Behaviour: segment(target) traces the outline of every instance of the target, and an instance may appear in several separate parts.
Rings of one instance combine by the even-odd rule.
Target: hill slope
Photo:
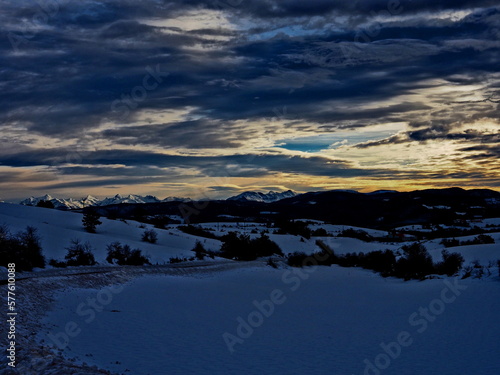
[[[97,227],[97,233],[93,234],[87,232],[83,229],[81,213],[3,203],[0,203],[0,223],[8,226],[12,232],[22,231],[28,226],[32,226],[38,229],[46,258],[63,259],[66,252],[65,247],[69,246],[72,239],[79,239],[83,242],[88,241],[94,249],[96,261],[105,264],[106,252],[106,245],[112,242],[117,241],[142,250],[144,254],[148,255],[153,263],[158,263],[168,262],[170,257],[181,256],[193,256],[192,250],[198,238],[179,232],[171,232],[164,230],[158,230],[158,244],[153,244],[141,242],[141,236],[145,229],[139,227],[143,224],[132,221],[109,220],[105,218],[100,219],[103,224]],[[207,239],[203,239],[205,248],[218,250],[220,246],[219,241]],[[147,229],[153,227],[146,224]]]

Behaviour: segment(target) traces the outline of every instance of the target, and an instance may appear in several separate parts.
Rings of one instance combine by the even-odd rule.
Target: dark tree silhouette
[[[254,260],[260,257],[275,255],[283,255],[282,251],[276,243],[269,239],[267,235],[261,233],[261,236],[251,240],[249,235],[239,235],[233,231],[222,237],[223,243],[220,250],[220,255],[225,258],[246,261]]]
[[[82,221],[84,227],[87,232],[91,233],[95,233],[97,225],[99,225],[103,223],[99,220],[100,216],[94,211],[89,211],[84,214]]]
[[[142,241],[147,242],[154,244],[157,243],[158,238],[157,233],[157,232],[152,229],[148,230],[145,230],[143,233],[142,237]]]
[[[39,236],[36,228],[28,226],[25,231],[12,235],[6,226],[0,226],[0,264],[4,266],[8,263],[16,263],[16,269],[22,271],[31,271],[34,267],[45,268],[45,259],[42,253],[42,249]]]
[[[27,226],[25,232],[20,232],[17,236],[19,242],[21,246],[24,250],[24,254],[28,263],[32,266],[41,268],[45,267],[45,259],[42,253],[42,247],[40,242],[40,238],[38,234],[38,230],[34,227],[30,226]]]
[[[123,245],[119,242],[113,242],[107,246],[107,255],[106,260],[108,263],[122,265],[138,265],[151,264],[149,260],[146,256],[143,256],[141,250],[137,249],[131,250],[130,245]]]
[[[93,254],[91,245],[87,242],[82,244],[79,239],[73,239],[70,246],[65,249],[68,251],[65,257],[67,266],[82,266],[95,265],[96,263],[95,259]]]
[[[421,243],[414,243],[412,244],[403,246],[404,256],[397,261],[395,270],[396,276],[406,280],[413,279],[423,279],[425,276],[433,273],[435,269],[432,259],[427,250]]]
[[[201,242],[197,241],[194,248],[191,250],[195,252],[195,255],[198,260],[203,260],[207,252]]]
[[[446,250],[442,250],[442,255],[443,261],[436,264],[436,272],[439,274],[445,274],[451,276],[458,272],[461,269],[464,262],[464,259],[462,255],[458,253],[450,253]]]

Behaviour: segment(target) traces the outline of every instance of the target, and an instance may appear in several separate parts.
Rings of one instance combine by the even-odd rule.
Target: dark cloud
[[[394,0],[358,0],[350,1],[312,0],[305,2],[298,0],[272,0],[238,1],[220,0],[222,1],[200,1],[199,4],[213,4],[212,7],[216,9],[218,5],[227,10],[231,10],[230,6],[224,7],[224,4],[235,4],[231,9],[239,13],[250,14],[256,18],[261,18],[266,19],[320,16],[331,13],[338,15],[346,15],[353,16],[368,15],[373,12],[398,8],[402,8],[405,12],[410,14],[422,12],[433,12],[441,10],[452,10],[469,9],[479,7],[491,7],[499,5],[495,0],[481,0],[477,1],[471,0],[451,0],[435,2],[429,2],[425,0],[402,1]]]
[[[413,131],[405,132],[380,140],[367,142],[356,145],[357,148],[368,148],[377,146],[394,144],[409,143],[413,141],[422,142],[433,140],[451,140],[464,142],[473,141],[480,143],[490,143],[497,144],[500,140],[500,135],[487,132],[470,129],[460,132],[451,132],[452,126],[434,126],[434,127]],[[478,149],[490,148],[491,146],[480,145],[482,146],[475,146],[463,148],[460,151],[475,151]]]
[[[117,143],[132,145],[154,145],[169,148],[183,147],[198,148],[235,148],[243,145],[242,141],[251,137],[251,134],[245,135],[245,133],[251,133],[251,131],[235,131],[231,132],[231,127],[224,123],[219,121],[209,120],[198,120],[194,121],[187,121],[176,123],[150,125],[134,126],[107,130],[102,133],[103,137],[110,139]]]
[[[199,176],[218,177],[259,177],[281,172],[285,173],[304,174],[321,176],[340,177],[372,176],[383,175],[388,173],[380,170],[352,168],[349,162],[341,160],[335,160],[324,157],[309,157],[291,156],[276,154],[257,154],[203,157],[195,156],[170,155],[148,152],[125,150],[115,150],[90,152],[85,155],[84,164],[90,164],[97,165],[97,167],[67,167],[67,160],[60,156],[66,153],[62,150],[51,150],[36,154],[29,152],[25,152],[10,156],[0,157],[0,164],[15,167],[44,166],[59,168],[66,174],[80,174],[101,175],[120,175],[125,170],[124,175],[131,175],[129,169],[116,168],[112,166],[123,164],[137,171],[137,176],[142,176],[141,168],[151,168],[154,172],[156,168],[167,168],[194,169],[199,171]],[[158,170],[151,174],[156,175]],[[164,172],[165,178],[169,175]]]
[[[382,27],[377,37],[370,37],[370,43],[354,43],[357,30],[347,31],[339,36],[326,36],[320,33],[310,36],[270,38],[259,41],[245,41],[243,33],[215,28],[173,32],[167,28],[146,25],[140,21],[146,17],[170,17],[186,10],[215,4],[193,1],[164,4],[155,2],[140,5],[128,2],[66,4],[50,17],[47,26],[57,25],[56,30],[49,27],[36,32],[34,36],[19,45],[19,50],[29,54],[15,55],[5,37],[3,64],[6,68],[0,74],[6,88],[0,96],[1,101],[8,101],[12,109],[2,120],[28,121],[33,131],[52,136],[74,134],[99,125],[104,119],[115,116],[110,105],[141,83],[147,66],[159,65],[171,74],[167,82],[148,94],[147,100],[135,104],[131,114],[142,109],[182,108],[188,105],[198,108],[203,115],[215,119],[247,119],[270,116],[274,107],[282,105],[294,106],[304,121],[317,121],[315,107],[332,100],[350,99],[356,102],[367,102],[376,98],[390,97],[409,90],[411,86],[403,89],[396,87],[403,81],[416,85],[424,78],[443,77],[443,72],[484,76],[488,71],[484,61],[491,61],[491,52],[484,50],[472,57],[469,53],[462,53],[458,45],[452,48],[441,45],[441,40],[455,39],[478,45],[484,42],[483,32],[491,26],[484,22],[494,10],[486,10],[458,23],[455,27]],[[255,18],[292,17],[308,17],[314,14],[323,15],[331,11],[337,14],[369,14],[374,10],[387,8],[388,1],[370,2],[365,1],[301,3],[296,1],[274,2],[245,2],[228,2],[224,12],[242,12]],[[437,9],[463,9],[491,5],[495,2],[462,2],[417,3],[405,4],[405,14],[420,11],[430,12]],[[4,32],[22,35],[13,20],[27,15],[28,9],[6,5]],[[346,115],[337,110],[324,113],[330,122],[343,121]],[[197,45],[219,47],[200,51],[185,49]],[[230,37],[226,42],[203,38],[207,35]],[[224,82],[240,82],[236,85],[205,85],[218,80]],[[415,115],[399,116],[400,120],[411,120]],[[383,79],[366,75],[378,71]],[[408,67],[402,66],[409,59],[414,64]],[[239,62],[230,61],[234,57],[245,58]],[[30,7],[31,12],[38,12],[40,8]],[[489,70],[496,70],[496,62]],[[28,106],[31,111],[20,111]],[[426,104],[415,103],[416,108]],[[269,29],[263,24],[262,31]]]
[[[164,178],[156,178],[152,177],[142,178],[137,178],[126,177],[122,178],[118,178],[96,179],[88,180],[90,179],[72,181],[68,182],[60,182],[44,184],[40,186],[40,189],[55,189],[78,188],[87,188],[102,187],[113,186],[117,188],[124,186],[128,186],[141,185],[151,183],[160,182],[164,182]]]
[[[288,0],[208,0],[73,2],[20,0],[0,3],[0,119],[3,142],[33,145],[1,153],[2,166],[21,167],[50,166],[61,174],[117,177],[116,184],[121,184],[120,176],[141,177],[144,183],[162,178],[163,168],[191,168],[204,177],[224,175],[227,165],[238,165],[237,177],[260,177],[279,172],[331,177],[384,176],[384,171],[355,168],[349,161],[279,155],[240,155],[238,149],[257,137],[276,137],[284,130],[274,122],[286,122],[287,130],[312,134],[334,132],[341,128],[359,129],[371,125],[400,122],[409,124],[410,130],[382,140],[364,142],[359,148],[434,140],[451,140],[464,144],[463,152],[469,157],[483,160],[498,154],[492,145],[499,140],[497,136],[473,129],[462,130],[462,125],[479,120],[499,120],[500,83],[498,79],[500,12],[498,1],[489,0],[403,1],[390,0],[312,1]],[[106,139],[117,147],[130,147],[126,150],[95,151],[85,155],[76,166],[67,166],[73,151],[60,148],[59,143],[86,136],[91,140]],[[138,145],[169,149],[179,148],[233,151],[234,155],[209,157],[177,156],[132,150]],[[143,112],[159,113],[175,110],[186,113],[184,118],[167,123],[153,119],[144,121]],[[167,73],[154,88],[145,90],[144,79],[155,66]],[[181,16],[189,18],[189,26],[164,22]],[[34,147],[33,138],[38,135],[45,135],[43,146]],[[439,86],[456,87],[437,96]],[[463,86],[475,87],[473,94],[459,90]],[[489,146],[482,151],[471,148]],[[195,17],[207,17],[198,23]]]
[[[459,150],[466,153],[464,157],[468,159],[491,159],[497,164],[500,157],[500,146],[496,145],[479,145],[468,147],[466,147]]]

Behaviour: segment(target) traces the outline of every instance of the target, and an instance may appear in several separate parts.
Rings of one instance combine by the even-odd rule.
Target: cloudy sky
[[[353,189],[364,191],[383,189],[406,190],[453,186],[499,189],[500,37],[500,4],[491,0],[352,0],[348,1],[318,0],[111,0],[107,1],[37,0],[8,0],[0,2],[0,199],[14,199],[48,193],[60,197],[107,196],[119,193],[153,194],[159,196],[226,197],[245,190],[293,190],[300,192],[330,189]]]

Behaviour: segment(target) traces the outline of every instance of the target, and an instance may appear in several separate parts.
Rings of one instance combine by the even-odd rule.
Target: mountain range
[[[500,192],[489,190],[466,190],[458,188],[449,188],[445,189],[432,189],[408,192],[380,191],[373,193],[364,193],[343,190],[310,192],[268,203],[264,199],[260,194],[244,194],[225,200],[178,202],[179,201],[140,204],[119,204],[96,207],[97,213],[101,216],[136,220],[140,218],[153,217],[182,217],[184,221],[189,223],[218,222],[223,218],[238,221],[267,221],[303,219],[320,220],[335,224],[349,225],[368,228],[391,228],[408,225],[436,223],[452,225],[468,220],[496,217],[500,217]],[[246,199],[258,199],[259,201]]]
[[[276,202],[283,199],[290,198],[297,196],[298,194],[290,190],[281,192],[268,191],[270,192],[266,193],[248,191],[232,197],[231,197],[226,200],[239,201],[248,201],[268,203]]]
[[[60,198],[55,198],[47,194],[38,198],[32,197],[28,198],[20,202],[21,205],[32,206],[36,206],[40,201],[50,202],[58,209],[80,209],[93,206],[103,206],[129,203],[127,204],[140,203],[154,203],[180,201],[180,202],[191,201],[187,198],[169,197],[161,200],[154,196],[149,195],[145,196],[135,195],[131,195],[123,196],[118,194],[113,197],[100,200],[88,194],[85,198],[80,199],[68,198],[64,199]]]
[[[153,196],[119,195],[101,200],[91,196],[78,200],[54,198],[48,195],[38,198],[31,197],[20,203],[27,205],[36,205],[42,200],[51,201],[55,207],[63,210],[74,209],[85,209],[89,207],[98,207],[98,213],[102,216],[129,218],[157,215],[164,216],[187,216],[190,222],[216,222],[220,217],[229,215],[242,220],[259,220],[270,215],[292,219],[305,218],[326,221],[333,223],[369,227],[391,227],[419,223],[452,223],[465,219],[472,219],[480,217],[498,217],[500,213],[500,192],[490,190],[449,188],[447,189],[432,189],[408,192],[380,191],[370,193],[342,190],[312,192],[297,194],[292,191],[263,193],[255,192],[246,192],[224,200],[211,200],[201,204],[186,198],[169,197],[161,200]],[[211,209],[199,209],[208,205]]]
[[[105,206],[119,204],[149,203],[172,202],[187,202],[192,200],[190,198],[168,197],[162,200],[154,196],[150,195],[143,196],[139,195],[129,195],[123,196],[118,194],[110,198],[106,198],[101,200],[88,194],[85,198],[80,199],[68,198],[55,198],[47,194],[40,197],[30,197],[20,202],[20,204],[28,206],[35,206],[42,201],[49,201],[58,209],[81,209],[93,206]],[[266,193],[248,191],[229,198],[226,200],[261,202],[266,203],[270,203],[278,201],[282,199],[298,196],[295,192],[288,190],[289,191],[279,192],[270,191]]]

